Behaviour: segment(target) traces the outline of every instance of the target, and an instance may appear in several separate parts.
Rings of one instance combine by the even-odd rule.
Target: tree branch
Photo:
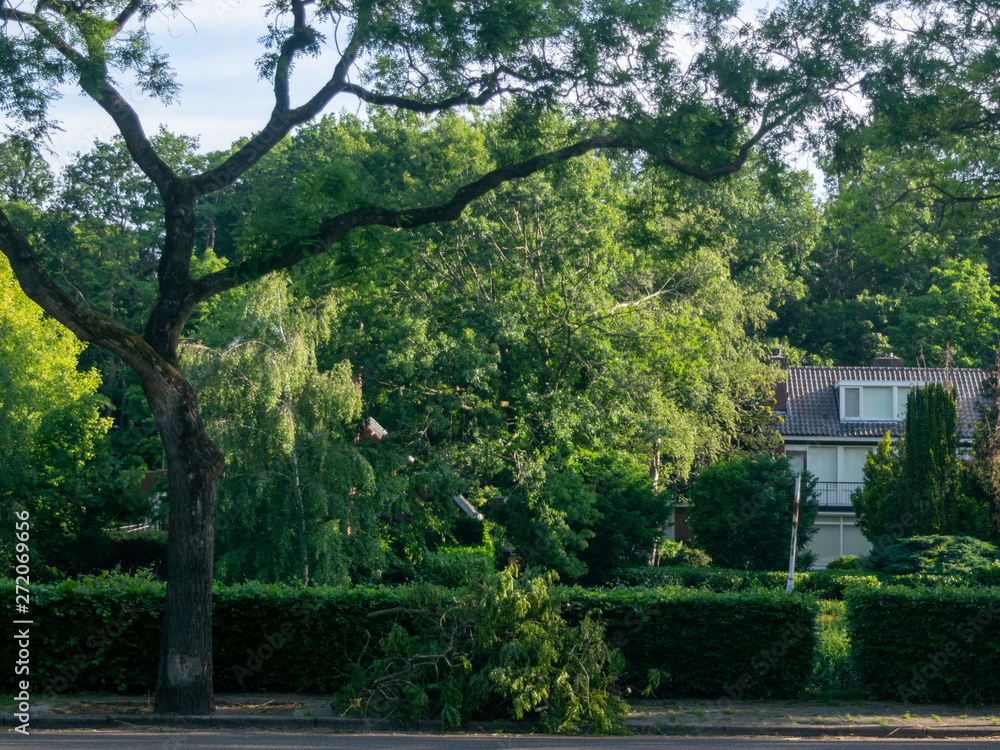
[[[74,298],[57,285],[45,271],[27,239],[11,222],[4,211],[0,207],[0,251],[7,257],[22,290],[47,313],[57,320],[82,341],[93,343],[119,356],[144,377],[155,376],[157,380],[172,379],[173,374],[180,378],[179,373],[167,371],[168,366],[138,334],[108,316],[94,310]]]
[[[382,226],[398,228],[414,228],[428,224],[456,220],[471,202],[510,181],[529,176],[553,164],[575,158],[599,148],[636,148],[628,137],[600,136],[587,139],[563,148],[493,170],[477,180],[458,189],[450,200],[430,206],[398,210],[378,207],[362,207],[325,219],[315,235],[267,259],[246,261],[206,276],[193,283],[194,304],[213,295],[280,269],[288,268],[308,257],[325,253],[350,230],[367,226]]]

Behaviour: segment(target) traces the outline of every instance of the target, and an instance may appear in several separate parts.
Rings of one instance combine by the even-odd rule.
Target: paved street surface
[[[219,732],[148,733],[120,732],[38,732],[12,741],[9,733],[0,734],[0,746],[36,750],[235,750],[243,749],[306,750],[332,749],[343,750],[569,750],[577,748],[583,750],[611,748],[625,750],[818,750],[835,743],[838,750],[903,750],[911,746],[924,750],[978,750],[995,745],[996,740],[926,740],[856,739],[840,740],[833,738],[822,740],[659,737],[561,737],[418,735],[394,733],[371,735],[322,734],[313,732],[288,734],[225,731]]]
[[[463,727],[464,732],[440,733],[439,721],[403,726],[387,722],[345,718],[332,713],[328,696],[276,694],[217,695],[217,710],[209,717],[154,716],[149,696],[58,695],[39,700],[32,708],[29,738],[12,731],[18,721],[9,713],[0,714],[0,748],[50,748],[92,750],[139,748],[268,748],[309,750],[313,748],[399,748],[403,750],[494,750],[561,750],[565,748],[666,748],[687,750],[793,748],[813,748],[820,742],[836,742],[841,748],[982,747],[985,740],[1000,748],[1000,706],[969,707],[864,701],[812,702],[776,701],[735,702],[728,700],[633,700],[631,715],[624,721],[630,737],[552,737],[527,734],[523,725],[484,722]]]

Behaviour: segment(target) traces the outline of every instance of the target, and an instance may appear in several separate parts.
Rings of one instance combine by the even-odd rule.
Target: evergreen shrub
[[[629,683],[643,689],[650,683],[650,670],[658,670],[658,694],[727,696],[794,696],[808,677],[812,663],[814,605],[808,597],[756,591],[725,594],[675,589],[640,589],[596,590],[579,588],[553,588],[553,598],[562,610],[542,608],[539,622],[566,643],[596,643],[597,625],[605,628],[604,644],[624,655]],[[389,659],[395,647],[407,643],[439,644],[440,638],[428,628],[427,611],[507,611],[506,604],[487,609],[474,602],[459,606],[469,593],[434,589],[438,604],[412,605],[412,587],[310,588],[252,583],[216,587],[214,598],[214,683],[218,691],[304,691],[334,693],[354,684],[381,659]],[[161,632],[164,584],[144,578],[113,576],[32,587],[31,676],[33,694],[95,690],[142,694],[155,689]],[[0,580],[0,615],[13,621],[14,582]],[[14,665],[16,653],[13,638],[0,641],[0,660]],[[518,650],[531,640],[521,635],[502,648]],[[589,611],[595,619],[576,636],[565,627],[581,627]],[[13,689],[13,668],[0,683],[0,691]],[[532,659],[559,657],[542,649]],[[506,623],[504,632],[518,633],[517,623]],[[527,596],[538,609],[541,594]],[[555,622],[565,616],[567,626]]]
[[[620,649],[625,661],[623,683],[640,690],[650,690],[660,696],[707,696],[743,700],[747,698],[789,698],[797,696],[805,686],[813,668],[817,605],[810,597],[761,590],[720,594],[709,591],[688,589],[618,588],[610,590],[571,588],[558,593],[564,612],[570,621],[599,610],[609,645]]]
[[[965,535],[927,535],[907,538],[886,547],[876,559],[877,569],[888,573],[901,574],[929,573],[934,574],[968,574],[976,570],[996,565],[1000,556],[1000,550],[993,544]]]
[[[848,624],[854,659],[862,685],[871,698],[918,702],[954,702],[976,704],[1000,701],[1000,593],[993,589],[962,587],[939,588],[887,586],[871,588],[853,588],[847,595]]]

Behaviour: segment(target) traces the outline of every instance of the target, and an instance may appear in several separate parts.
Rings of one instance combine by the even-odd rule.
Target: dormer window
[[[898,385],[893,383],[874,383],[840,382],[839,387],[840,417],[842,421],[901,421],[905,419],[907,398],[910,387],[915,384]]]

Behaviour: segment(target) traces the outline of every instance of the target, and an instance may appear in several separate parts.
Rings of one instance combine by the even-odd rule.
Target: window
[[[888,387],[864,387],[862,415],[865,420],[873,421],[890,420],[894,419],[893,398],[893,387]]]
[[[844,419],[860,419],[861,415],[860,396],[861,388],[844,388]]]
[[[888,383],[868,384],[855,382],[851,383],[840,382],[839,387],[842,420],[883,421],[901,421],[905,419],[907,397],[911,386],[923,384],[919,383],[897,385]]]

